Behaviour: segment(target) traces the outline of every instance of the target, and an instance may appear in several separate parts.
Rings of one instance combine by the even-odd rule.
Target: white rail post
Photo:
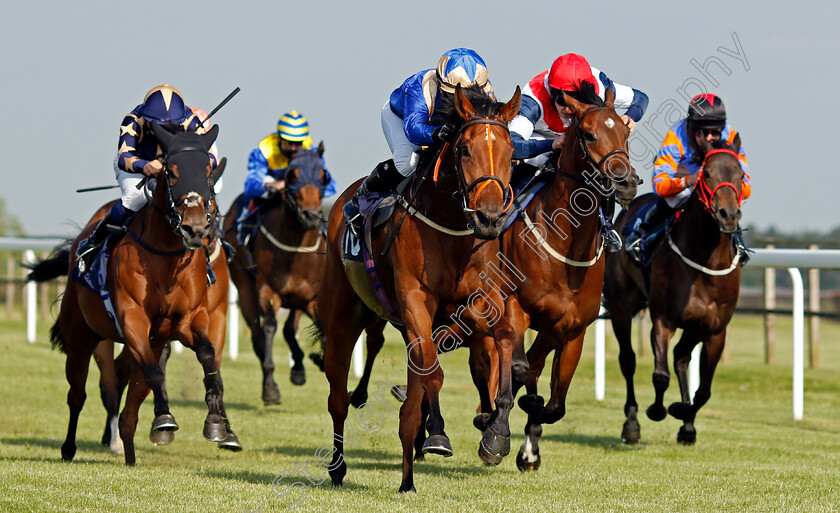
[[[36,337],[37,313],[37,284],[33,281],[26,284],[26,301],[27,305],[26,309],[27,321],[27,341],[34,344]],[[35,252],[28,248],[24,253],[24,262],[28,264],[34,264],[36,260]]]
[[[702,343],[698,343],[692,351],[689,364],[688,373],[688,380],[689,394],[693,401],[694,395],[699,387],[700,362],[702,347]]]
[[[232,283],[229,285],[228,302],[228,319],[227,323],[228,327],[228,342],[229,356],[232,361],[238,359],[239,343],[239,319],[238,296],[238,290]]]
[[[798,268],[790,267],[788,271],[791,277],[793,288],[793,367],[792,371],[793,377],[793,420],[802,420],[803,416],[804,388],[804,290],[802,277]]]
[[[355,377],[360,377],[363,375],[365,363],[364,346],[363,335],[360,335],[353,350],[352,358],[353,362],[353,369]]]
[[[597,401],[602,401],[605,396],[605,348],[606,344],[605,337],[605,320],[600,317],[606,312],[602,306],[599,311],[599,317],[595,322],[595,397]]]

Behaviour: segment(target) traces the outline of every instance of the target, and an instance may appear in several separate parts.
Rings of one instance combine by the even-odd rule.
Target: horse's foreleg
[[[632,316],[628,315],[617,310],[612,310],[611,314],[613,331],[619,344],[619,353],[618,357],[620,368],[626,384],[626,396],[624,408],[626,419],[622,429],[621,438],[625,444],[637,444],[640,440],[640,426],[638,420],[638,404],[635,397],[634,376],[636,368],[636,355],[633,349],[631,333],[632,327]]]
[[[121,390],[119,386],[117,373],[114,361],[114,343],[110,340],[104,340],[99,343],[93,353],[96,363],[100,370],[100,388],[102,403],[106,410],[106,423],[102,439],[102,445],[108,446],[111,451],[116,454],[123,454],[124,450],[122,442],[119,436],[118,419],[121,396]]]
[[[424,399],[424,392],[420,377],[420,375],[408,368],[408,381],[406,391],[406,398],[400,409],[399,434],[403,450],[402,475],[402,480],[398,491],[402,493],[410,493],[415,491],[413,472],[414,459],[412,455],[415,450],[414,444],[418,440],[419,434],[424,428],[421,424],[423,416],[423,409],[422,402],[429,399]],[[425,452],[425,441],[422,451]]]
[[[725,345],[726,330],[710,337],[708,341],[703,343],[700,358],[700,380],[698,388],[694,395],[693,402],[689,407],[684,418],[674,415],[669,407],[669,413],[685,422],[679,432],[677,439],[679,443],[690,445],[696,442],[696,431],[694,427],[694,420],[699,409],[707,403],[711,395],[711,384],[716,367],[719,362]],[[679,411],[675,413],[683,413]]]
[[[386,322],[384,319],[378,319],[376,323],[365,330],[366,358],[363,374],[360,379],[355,389],[351,392],[350,399],[352,405],[357,408],[367,401],[369,382],[376,357],[381,350],[384,344],[384,337],[383,332]]]
[[[674,346],[673,353],[674,360],[673,364],[675,373],[677,377],[680,389],[682,402],[673,404],[683,404],[690,407],[691,401],[691,397],[688,382],[687,371],[693,349],[700,341],[700,337],[688,330],[684,330],[678,343]]]
[[[555,423],[564,417],[566,412],[565,401],[570,385],[580,359],[585,334],[585,330],[574,338],[564,343],[556,338],[554,344],[556,348],[552,367],[551,386],[552,391],[551,396],[539,419],[541,423]],[[563,336],[556,333],[557,337]]]
[[[512,387],[512,361],[516,335],[511,325],[504,318],[493,325],[493,335],[498,355],[498,373],[499,377],[498,390],[495,401],[496,408],[479,445],[479,455],[486,464],[499,464],[510,451],[510,435],[509,416],[514,403]]]
[[[520,397],[518,403],[521,409],[530,415],[532,413],[539,414],[544,404],[544,399],[537,395],[537,386],[538,380],[544,368],[547,356],[554,348],[549,338],[538,334],[535,339],[532,345],[527,352],[527,357],[529,366],[527,378],[525,383],[526,391],[526,395]]]
[[[297,340],[297,332],[299,321],[304,312],[297,310],[290,310],[283,327],[283,336],[291,352],[293,363],[290,373],[290,381],[295,385],[300,386],[306,383],[304,364],[304,354]],[[310,318],[314,318],[314,300],[308,307]]]
[[[67,402],[70,412],[67,434],[65,441],[61,448],[62,460],[71,461],[75,455],[76,449],[75,439],[79,416],[86,399],[85,385],[93,347],[87,347],[86,343],[83,347],[75,348],[68,348],[65,370],[67,380],[70,387],[67,397]]]
[[[129,372],[128,387],[126,395],[125,405],[119,418],[119,433],[123,443],[125,460],[126,465],[132,466],[136,464],[135,452],[134,437],[138,420],[138,413],[140,406],[150,390],[149,386],[147,385],[141,368],[136,362],[130,361],[126,366]]]
[[[469,365],[473,382],[478,392],[480,401],[478,413],[473,421],[474,426],[482,432],[486,430],[491,418],[493,410],[493,400],[498,389],[498,357],[494,340],[490,337],[473,336],[469,341]]]
[[[647,414],[650,419],[656,421],[662,421],[667,415],[667,411],[663,403],[664,399],[664,394],[668,387],[670,379],[670,374],[668,368],[668,357],[667,352],[669,342],[674,333],[675,329],[668,321],[651,311],[652,324],[651,335],[651,343],[655,366],[652,379],[655,392],[655,400],[647,410]]]
[[[274,404],[280,404],[281,400],[280,392],[273,375],[275,367],[273,360],[273,340],[277,325],[275,306],[272,302],[274,295],[266,285],[260,291],[259,305],[260,315],[262,319],[262,325],[259,338],[252,330],[252,338],[255,352],[262,363],[263,381],[262,399],[265,405]]]

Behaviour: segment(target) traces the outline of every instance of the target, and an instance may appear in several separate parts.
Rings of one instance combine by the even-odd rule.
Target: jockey
[[[722,140],[731,145],[739,135],[726,120],[725,108],[721,98],[712,94],[702,94],[694,97],[689,104],[687,117],[681,120],[671,128],[665,138],[654,162],[653,181],[654,194],[659,198],[627,239],[627,252],[638,264],[644,258],[647,242],[650,235],[659,231],[664,223],[678,210],[685,206],[697,180],[705,155],[700,154],[699,147],[701,140],[712,142]],[[742,188],[743,199],[750,197],[751,191],[747,162],[742,145],[737,156],[744,173]],[[745,249],[740,231],[735,235],[740,248]]]
[[[277,125],[277,130],[260,141],[256,148],[249,154],[248,171],[244,186],[244,196],[248,200],[264,196],[270,191],[279,191],[285,188],[284,175],[289,162],[296,151],[300,149],[311,149],[312,140],[309,134],[309,125],[307,119],[296,111],[292,110],[279,118]],[[335,181],[331,179],[325,190],[325,197],[335,194]]]
[[[458,84],[465,88],[477,84],[492,98],[493,92],[488,76],[486,65],[482,58],[472,50],[464,48],[455,48],[444,53],[439,60],[436,68],[421,71],[406,79],[401,86],[393,91],[381,111],[381,122],[384,134],[393,156],[392,161],[381,162],[361,185],[353,199],[344,206],[344,214],[354,233],[360,234],[361,224],[357,196],[369,193],[390,191],[417,169],[421,148],[445,142],[455,134],[456,127],[450,123],[439,125],[437,118],[433,118],[434,110],[445,95],[453,95]]]
[[[565,134],[572,122],[572,110],[564,104],[563,91],[579,101],[586,101],[578,97],[580,85],[585,82],[591,84],[600,98],[604,100],[607,87],[615,93],[614,106],[627,110],[621,118],[631,131],[643,115],[648,105],[648,96],[641,91],[614,82],[602,72],[591,66],[584,57],[573,53],[559,56],[553,63],[550,69],[539,74],[529,81],[522,92],[522,100],[519,113],[509,124],[514,150],[514,158],[538,168],[548,161],[550,151],[562,148]]]
[[[156,178],[162,170],[162,160],[164,156],[157,140],[152,133],[151,122],[155,121],[169,129],[192,131],[199,133],[205,133],[198,118],[187,106],[180,91],[167,84],[163,84],[153,88],[146,95],[143,102],[126,115],[121,125],[118,152],[115,169],[117,178],[121,191],[121,198],[98,224],[92,234],[79,244],[76,254],[80,272],[84,273],[89,266],[89,259],[105,240],[108,233],[108,225],[123,226],[127,219],[145,205],[147,200],[143,190],[136,187],[144,177]],[[211,154],[211,165],[216,166],[216,158]]]
[[[312,146],[312,140],[309,133],[309,126],[307,118],[293,110],[282,115],[278,121],[276,131],[262,139],[250,153],[248,165],[248,172],[244,185],[244,191],[240,201],[240,214],[237,220],[237,231],[242,244],[249,235],[243,228],[243,223],[248,217],[260,198],[267,198],[271,192],[284,190],[285,186],[284,176],[289,163],[295,152],[301,149],[309,150]],[[330,176],[330,182],[326,185],[324,193],[325,198],[336,193],[336,181]]]

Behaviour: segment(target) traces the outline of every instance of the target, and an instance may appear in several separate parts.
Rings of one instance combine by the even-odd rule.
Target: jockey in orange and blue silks
[[[312,140],[309,134],[309,124],[305,117],[293,110],[281,116],[278,122],[276,131],[262,139],[249,155],[248,172],[244,185],[244,198],[248,200],[266,195],[270,191],[279,191],[285,187],[284,176],[290,160],[298,149],[311,149]],[[335,194],[335,180],[326,172],[330,180],[324,191],[324,198]]]
[[[666,201],[671,208],[679,208],[683,206],[692,190],[703,161],[697,150],[699,137],[710,141],[722,140],[731,145],[738,134],[727,121],[722,100],[716,94],[697,95],[689,105],[688,117],[678,122],[670,129],[663,142],[654,162],[653,181],[653,189],[655,194]],[[738,159],[744,174],[742,193],[744,200],[751,195],[750,181],[745,153],[742,145],[739,150]]]
[[[444,95],[453,95],[458,84],[463,87],[478,86],[492,98],[493,94],[485,62],[475,51],[465,48],[456,48],[446,52],[440,57],[436,68],[420,71],[406,79],[398,88],[393,91],[381,110],[381,121],[384,134],[392,154],[391,160],[380,163],[361,185],[353,199],[345,204],[344,211],[345,217],[352,231],[358,234],[361,227],[357,196],[372,193],[383,193],[393,190],[404,178],[413,174],[417,167],[421,148],[443,143],[455,135],[456,127],[450,123],[442,124],[433,114]]]
[[[539,74],[529,81],[522,92],[522,100],[519,113],[509,124],[514,148],[514,158],[521,160],[535,167],[541,167],[548,159],[548,155],[552,150],[561,149],[565,133],[571,124],[571,110],[565,106],[561,91],[575,97],[575,92],[582,82],[587,82],[593,86],[599,97],[603,100],[607,89],[611,89],[615,94],[614,107],[627,110],[621,117],[632,131],[635,123],[641,119],[648,105],[648,98],[646,94],[636,89],[613,82],[606,74],[591,66],[585,58],[576,54],[570,53],[558,57],[553,63],[550,69]]]
[[[655,239],[667,221],[677,209],[684,207],[694,188],[703,164],[703,159],[697,150],[702,139],[710,142],[722,140],[731,145],[739,135],[726,120],[725,108],[721,98],[713,94],[702,94],[694,97],[689,104],[687,117],[674,125],[668,132],[654,161],[653,182],[653,193],[660,198],[644,215],[642,219],[637,219],[627,239],[627,253],[639,264],[645,259],[649,239]],[[748,166],[743,146],[741,144],[738,155],[739,164],[745,173],[741,188],[742,198],[746,199],[752,194]],[[746,250],[740,230],[734,235],[739,249]],[[747,254],[742,251],[742,262],[746,262]]]
[[[80,272],[84,273],[88,265],[87,258],[103,243],[108,233],[107,225],[122,226],[131,215],[139,210],[148,202],[142,188],[138,190],[137,185],[146,177],[153,179],[162,171],[162,161],[164,156],[152,131],[151,122],[155,121],[164,126],[172,129],[203,133],[205,132],[198,118],[186,104],[180,92],[169,84],[163,84],[152,89],[146,94],[144,101],[125,116],[121,125],[115,169],[116,175],[121,191],[121,198],[98,224],[92,235],[80,243],[76,253],[79,264]],[[216,165],[216,156],[209,154],[212,167]],[[149,187],[154,186],[150,179]]]

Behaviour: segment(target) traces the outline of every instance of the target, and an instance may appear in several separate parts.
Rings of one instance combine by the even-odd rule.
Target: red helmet
[[[588,62],[583,56],[573,53],[569,53],[561,56],[556,59],[549,70],[547,84],[549,88],[564,91],[572,91],[578,89],[581,82],[588,82],[592,84],[597,92],[597,83],[595,78],[592,74],[591,67]]]

